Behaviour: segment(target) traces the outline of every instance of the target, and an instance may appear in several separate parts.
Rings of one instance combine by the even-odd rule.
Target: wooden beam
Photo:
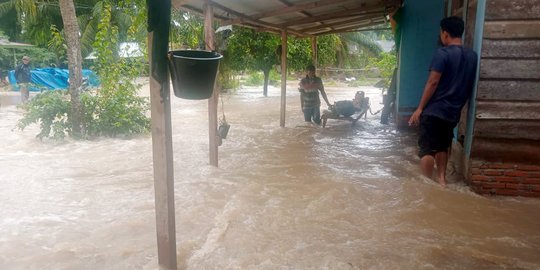
[[[484,25],[484,38],[491,39],[539,39],[540,37],[540,20],[524,20],[520,21],[486,21]]]
[[[295,5],[289,2],[290,1],[282,0],[278,0],[280,3],[288,7],[294,6]],[[300,14],[306,17],[307,15],[307,17],[311,17],[313,16],[309,13],[305,11],[301,10],[302,11],[298,11],[295,13]]]
[[[280,121],[280,125],[281,127],[285,127],[285,123],[286,99],[286,93],[287,71],[287,31],[282,29],[281,34],[281,43],[282,47],[281,52],[281,102]]]
[[[480,63],[480,79],[531,79],[540,80],[540,60],[536,59],[483,59]]]
[[[380,28],[368,29],[370,28],[366,29],[355,29],[351,30],[343,31],[343,33],[346,32],[362,32],[379,31],[386,31],[391,30],[393,29],[389,27],[387,28]]]
[[[509,101],[526,101],[530,102],[533,101],[540,102],[540,81],[512,80],[501,80],[497,79],[495,80],[479,80],[477,88],[477,100],[486,100]]]
[[[376,18],[381,17],[381,14],[373,14],[375,15],[360,17],[355,17],[352,19],[343,21],[339,21],[325,24],[299,30],[298,31],[304,32],[306,33],[315,32],[322,29],[331,27],[336,28],[342,28],[347,26],[351,26],[353,24],[357,24],[362,25],[363,21],[367,21]],[[334,30],[338,30],[336,29],[331,29]]]
[[[525,102],[503,101],[485,101],[479,100],[476,105],[476,119],[496,119],[519,120],[531,120],[540,121],[540,102]]]
[[[486,2],[486,12],[485,17],[486,21],[497,20],[508,20],[539,19],[540,15],[539,0],[490,0]]]
[[[308,3],[289,6],[259,13],[248,16],[253,19],[258,19],[270,17],[278,15],[280,16],[288,13],[304,11],[310,9],[322,7],[330,5],[335,5],[346,2],[351,2],[351,0],[324,0],[318,1]]]
[[[341,19],[355,16],[375,14],[379,14],[384,15],[386,10],[379,8],[371,9],[369,10],[364,7],[358,7],[352,9],[346,10],[339,12],[333,12],[320,15],[308,18],[304,18],[287,22],[279,26],[283,28],[311,23],[318,22],[335,19]]]
[[[153,162],[155,201],[156,225],[158,252],[158,264],[170,270],[177,270],[176,247],[175,213],[174,194],[174,169],[172,136],[170,94],[168,74],[164,82],[160,82],[150,75],[151,124],[152,138]],[[153,31],[148,36],[148,52],[149,62],[152,63],[153,39]],[[153,74],[151,69],[149,74]]]
[[[356,25],[354,26],[332,30],[325,31],[321,32],[313,33],[313,35],[322,35],[338,33],[347,32],[355,32],[353,31],[361,27],[367,27],[384,23],[384,20],[382,19],[380,20],[372,21],[367,24]]]
[[[186,4],[187,0],[173,0],[172,3],[173,8],[177,10],[180,9]]]
[[[188,5],[184,5],[179,8],[180,9],[189,12],[190,12],[203,17],[204,19],[204,11],[198,8]],[[229,20],[229,18],[221,16],[214,14],[214,19],[217,19],[221,21],[225,21]]]
[[[220,4],[210,0],[208,0],[209,4],[224,11],[237,17],[240,18],[240,22],[236,23],[239,24],[243,24],[244,22],[248,22],[252,24],[262,26],[266,28],[276,29],[279,30],[283,29],[283,27],[270,23],[255,19],[251,19],[250,17],[246,15],[226,7]],[[304,36],[302,34],[293,30],[289,30],[289,32],[295,35],[302,36]],[[231,24],[226,21],[222,23],[226,25]]]
[[[540,40],[500,40],[484,39],[482,46],[482,58],[540,58]]]
[[[503,139],[520,139],[540,141],[540,121],[539,121],[508,119],[500,120],[492,120],[478,119],[475,123],[474,137],[492,138]]]
[[[521,140],[497,139],[478,137],[474,137],[471,153],[471,158],[475,159],[478,158],[488,161],[493,161],[509,163],[515,162],[517,163],[534,164],[538,164],[538,160],[540,160],[540,140]]]
[[[318,30],[322,28],[327,28],[342,25],[340,24],[344,24],[356,22],[360,21],[360,16],[347,20],[341,21],[328,22],[324,24],[320,24],[312,27],[298,29],[298,31],[306,32],[310,32],[314,30]]]
[[[217,167],[218,165],[218,137],[217,130],[218,126],[217,109],[219,95],[219,91],[214,87],[212,95],[208,101],[209,134],[209,161],[210,165]],[[210,51],[214,51],[215,47],[214,42],[213,15],[213,9],[212,5],[204,4],[204,12],[205,18],[204,23],[204,27],[206,50]]]

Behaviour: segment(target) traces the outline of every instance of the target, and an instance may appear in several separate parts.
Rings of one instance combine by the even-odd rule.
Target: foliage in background
[[[97,57],[96,69],[102,84],[95,101],[89,102],[92,106],[95,116],[89,124],[88,130],[93,135],[115,136],[121,134],[135,134],[149,131],[150,121],[146,115],[149,106],[146,98],[138,96],[141,85],[136,83],[136,79],[141,75],[145,67],[144,59],[126,58],[120,58],[117,53],[118,44],[120,36],[118,27],[111,23],[113,6],[106,1],[102,7],[100,19],[94,45]],[[136,39],[141,33],[140,29],[144,28],[146,15],[145,4],[142,0],[125,0],[118,3],[133,19],[126,37]],[[143,50],[145,46],[141,46]]]
[[[59,45],[59,37],[63,38],[63,24],[58,1],[11,0],[0,0],[0,29],[4,31],[11,41],[30,43],[39,47],[48,47],[52,50],[57,49]],[[113,6],[110,24],[119,28],[119,41],[126,41],[128,38],[127,32],[131,25],[132,18],[129,13],[131,9],[136,8],[138,9],[145,8],[146,4],[142,1],[131,1],[138,2],[129,7],[125,5],[125,1],[111,0],[74,0],[78,22],[80,30],[80,39],[82,58],[88,56],[93,50],[93,45],[96,36],[98,23],[101,17],[101,12],[105,3]],[[65,67],[66,61],[65,54],[58,53],[56,65]]]
[[[132,40],[139,41],[141,52],[146,53],[145,37],[146,15],[145,2],[141,0],[127,0],[116,2],[112,6],[112,1],[106,0],[102,2],[94,46],[97,56],[96,71],[100,77],[101,87],[97,92],[83,92],[80,98],[83,114],[83,128],[85,137],[129,135],[147,132],[150,126],[150,120],[146,115],[149,106],[146,98],[137,95],[141,85],[136,83],[136,78],[140,76],[146,66],[144,58],[137,59],[131,58],[120,58],[118,54],[118,43],[122,36]],[[69,109],[71,105],[64,92],[45,92],[38,95],[24,106],[26,113],[19,123],[19,128],[23,129],[31,123],[40,123],[41,131],[38,135],[39,138],[51,137],[57,140],[73,134],[70,125],[73,120]],[[120,8],[131,18],[130,27],[125,33],[120,33],[119,29],[112,21],[113,9]]]
[[[12,49],[0,48],[0,70],[3,75],[7,75],[7,71],[14,70],[17,65],[21,64],[22,58],[25,54],[31,58],[30,64],[32,68],[48,67],[52,63],[56,63],[56,57],[54,53],[52,53],[45,49],[36,47],[30,47],[26,49]]]
[[[397,58],[394,52],[390,52],[388,53],[381,53],[378,58],[371,58],[369,66],[375,67],[379,70],[383,83],[384,88],[388,88],[390,84],[394,70],[397,66]]]
[[[24,117],[18,122],[18,128],[23,130],[28,126],[35,123],[39,123],[40,127],[40,133],[38,133],[36,137],[40,139],[46,138],[50,138],[58,140],[63,139],[66,135],[71,133],[71,105],[67,91],[47,91],[37,95],[27,103],[22,105],[22,107],[25,111]]]
[[[205,49],[204,38],[204,22],[201,17],[185,11],[172,9],[171,14],[171,19],[170,36],[171,49]]]
[[[225,56],[229,58],[225,62],[229,64],[232,70],[240,71],[245,70],[258,71],[262,71],[264,75],[263,91],[263,95],[267,97],[268,85],[270,71],[279,61],[279,48],[280,40],[277,35],[264,32],[257,32],[251,29],[241,28],[234,28],[232,36],[228,39],[228,44]]]

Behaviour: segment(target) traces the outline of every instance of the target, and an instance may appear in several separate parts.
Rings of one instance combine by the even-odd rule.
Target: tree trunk
[[[69,75],[69,91],[71,96],[72,112],[72,131],[74,136],[78,136],[83,135],[82,124],[82,110],[80,100],[80,89],[82,82],[82,59],[80,45],[79,34],[80,30],[76,16],[75,8],[73,0],[59,0],[62,21],[63,19],[65,37],[67,45],[67,52]]]
[[[267,69],[263,70],[264,75],[264,79],[263,94],[266,98],[268,95],[268,87],[269,77],[270,69]]]

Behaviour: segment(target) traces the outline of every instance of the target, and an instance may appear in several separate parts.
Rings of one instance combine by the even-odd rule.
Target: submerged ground
[[[295,83],[288,88],[286,128],[279,128],[279,89],[270,88],[269,97],[262,97],[260,88],[244,88],[233,94],[224,95],[224,111],[232,129],[220,150],[220,168],[208,166],[207,101],[189,101],[173,98],[172,105],[178,263],[181,268],[194,269],[540,269],[540,200],[520,198],[484,197],[472,193],[450,169],[451,183],[446,190],[419,175],[414,134],[396,131],[394,127],[379,124],[378,116],[370,115],[352,128],[348,122],[330,120],[326,129],[303,122]],[[43,142],[34,138],[38,131],[36,125],[22,132],[13,128],[23,112],[5,100],[17,97],[11,93],[1,93],[3,102],[0,109],[0,264],[2,269],[156,269],[157,261],[151,145],[150,135],[129,139],[102,139],[90,141]],[[329,100],[352,99],[356,90],[365,90],[375,110],[380,108],[380,90],[370,87],[351,87],[328,85]],[[147,96],[147,86],[142,93]]]

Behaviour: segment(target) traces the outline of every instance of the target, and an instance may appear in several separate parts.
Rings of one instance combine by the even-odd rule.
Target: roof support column
[[[158,27],[148,34],[148,53],[150,68],[151,127],[152,137],[153,163],[155,198],[156,227],[157,237],[158,259],[160,269],[177,270],[176,243],[175,216],[174,191],[174,176],[172,138],[170,92],[169,77],[167,70],[166,62],[152,58],[154,51],[163,53],[156,53],[156,57],[161,57],[166,58],[166,51],[168,48],[168,42],[167,40],[169,32],[166,24],[162,29]],[[162,78],[156,78],[154,69],[165,71]],[[165,65],[158,66],[160,62]],[[170,11],[170,6],[166,8]]]
[[[311,38],[311,42],[312,56],[312,64],[317,67],[318,63],[318,58],[317,41],[317,36],[316,38],[315,36]]]
[[[286,100],[286,94],[287,72],[287,31],[282,29],[281,34],[282,47],[281,54],[281,103],[280,122],[280,126],[283,127],[285,126],[285,122]]]
[[[217,108],[219,96],[219,92],[214,85],[213,93],[208,102],[209,133],[209,161],[210,165],[218,167],[218,138],[217,129],[218,125]],[[204,27],[206,50],[213,51],[215,50],[214,45],[213,13],[213,9],[212,5],[204,4],[204,15],[205,19],[204,23]]]

